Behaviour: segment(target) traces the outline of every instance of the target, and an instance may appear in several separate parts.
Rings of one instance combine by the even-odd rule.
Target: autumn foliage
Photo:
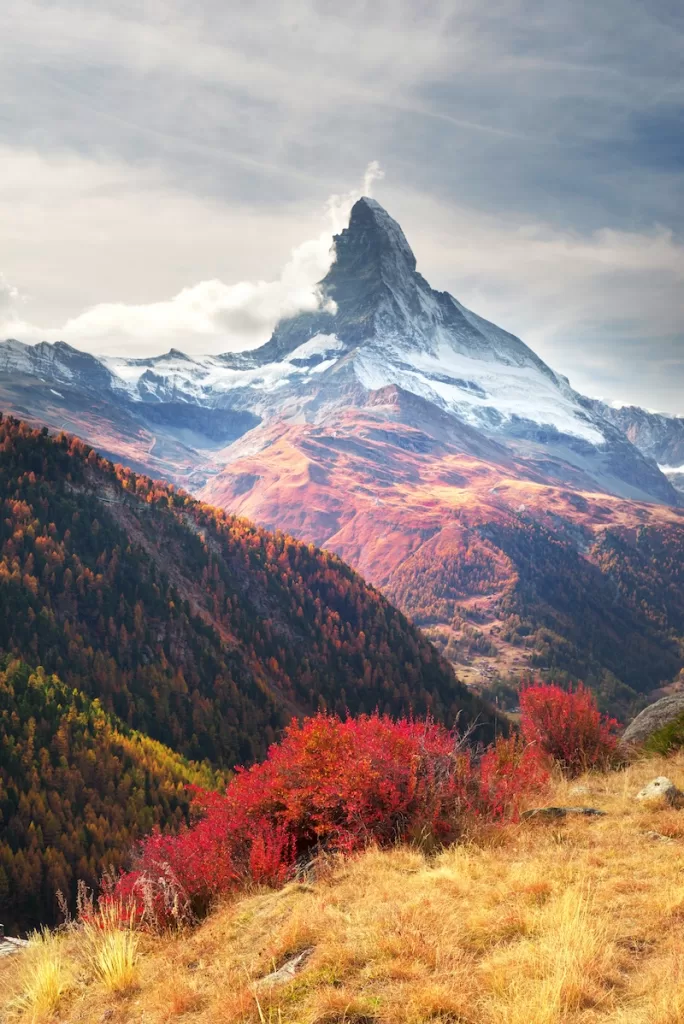
[[[521,736],[502,737],[483,751],[471,748],[459,735],[437,723],[375,714],[344,719],[322,713],[288,727],[281,743],[271,746],[266,760],[247,769],[238,769],[223,795],[195,789],[195,822],[176,835],[151,834],[140,845],[135,870],[121,877],[115,897],[134,907],[142,921],[157,927],[203,915],[218,896],[251,882],[278,886],[319,852],[351,854],[370,845],[386,846],[403,841],[434,847],[457,840],[477,821],[494,822],[517,820],[522,804],[545,787],[553,763],[571,775],[595,767],[606,768],[615,756],[617,722],[600,714],[593,694],[581,685],[570,691],[551,684],[530,683],[521,691]]]
[[[188,815],[187,781],[203,781],[218,771],[262,760],[293,714],[314,714],[320,710],[356,715],[376,709],[396,717],[412,713],[446,722],[478,723],[478,739],[492,738],[494,711],[456,680],[452,670],[421,633],[337,557],[199,503],[181,490],[110,463],[78,439],[41,430],[0,413],[0,910],[0,919],[8,928],[25,929],[56,921],[55,890],[62,890],[73,905],[78,879],[93,887],[105,871],[120,869],[137,838],[153,830],[176,831]],[[278,850],[279,833],[265,828],[248,841],[251,877],[275,876],[288,858]],[[176,899],[170,882],[163,898]]]
[[[65,685],[59,678],[12,660],[4,667],[0,656],[0,918],[8,929],[22,930],[59,920],[58,890],[73,907],[78,882],[94,888],[106,872],[118,872],[125,863],[131,846],[154,827],[177,830],[188,818],[190,800],[186,787],[193,784],[209,788],[220,784],[223,777],[206,767],[194,765],[105,712],[99,702]]]
[[[492,738],[494,712],[454,678],[453,670],[427,641],[395,608],[336,557],[279,532],[271,533],[197,501],[177,488],[110,463],[76,438],[56,437],[0,414],[0,598],[5,614],[0,617],[0,651],[59,676],[68,687],[100,700],[104,710],[184,756],[225,768],[262,759],[295,710],[306,715],[321,710],[355,714],[377,710],[397,716],[413,713],[443,721],[479,722],[480,738]]]
[[[505,737],[479,757],[463,743],[455,733],[433,722],[399,721],[377,714],[344,720],[321,713],[301,723],[290,724],[281,743],[271,747],[266,761],[238,772],[223,795],[196,790],[197,822],[174,837],[154,832],[141,844],[135,870],[121,879],[116,897],[134,901],[140,916],[155,925],[204,913],[216,897],[249,881],[277,886],[319,851],[349,854],[371,845],[387,846],[402,840],[436,845],[456,840],[473,818],[501,819],[515,817],[522,797],[545,783],[547,772],[532,748]]]
[[[594,694],[581,684],[574,689],[563,689],[559,686],[535,683],[524,687],[520,692],[521,724],[524,740],[552,759],[569,774],[574,775],[593,768],[607,768],[615,758],[618,721],[600,714]]]

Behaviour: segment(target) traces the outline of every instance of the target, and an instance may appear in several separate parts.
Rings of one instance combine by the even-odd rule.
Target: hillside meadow
[[[70,929],[32,943],[27,953],[0,962],[0,1009],[3,1019],[26,1022],[187,1024],[333,1024],[371,1022],[390,1024],[571,1024],[674,1024],[684,1018],[684,810],[635,802],[634,793],[655,776],[666,775],[684,787],[684,753],[667,758],[642,758],[623,770],[589,774],[570,780],[555,774],[541,802],[556,805],[588,804],[607,813],[601,818],[570,817],[554,822],[532,820],[475,826],[460,842],[431,856],[407,845],[326,860],[277,891],[255,887],[225,898],[197,928],[174,933],[148,933],[123,926]],[[302,968],[289,980],[272,985],[261,980],[303,951]]]

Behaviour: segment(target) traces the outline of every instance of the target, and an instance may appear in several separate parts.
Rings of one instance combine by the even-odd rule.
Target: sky
[[[429,283],[518,335],[585,394],[683,415],[684,409],[684,8],[679,0],[450,0],[348,0],[253,0],[248,4],[197,0],[2,0],[0,37],[8,41],[0,67],[0,335],[30,342],[60,339],[97,354],[147,355],[177,347],[192,354],[251,348],[267,339],[277,319],[317,304],[316,284],[329,265],[332,233],[341,229],[353,200],[369,190],[401,224]]]

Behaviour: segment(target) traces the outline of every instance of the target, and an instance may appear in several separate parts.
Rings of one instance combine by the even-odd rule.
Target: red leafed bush
[[[442,726],[374,715],[341,721],[335,717],[321,714],[289,727],[281,744],[272,747],[266,761],[236,775],[226,792],[225,811],[234,826],[243,831],[251,821],[264,817],[283,825],[294,839],[297,856],[318,844],[335,851],[350,852],[371,843],[389,844],[407,834],[428,830],[443,838],[454,832],[455,813],[466,799],[471,770],[469,755],[457,752],[456,737]]]
[[[526,744],[520,737],[512,736],[508,738],[501,738],[485,752],[480,760],[478,781],[479,813],[486,818],[494,820],[507,819],[517,819],[521,800],[526,794],[541,790],[548,783],[549,777],[547,758],[540,757],[539,748]]]
[[[592,768],[604,769],[614,762],[616,755],[618,721],[602,715],[597,706],[595,696],[580,683],[576,689],[566,690],[552,684],[533,683],[524,687],[520,692],[521,726],[524,740],[555,761],[567,774],[576,775]]]
[[[141,845],[135,872],[122,877],[117,897],[132,901],[139,916],[157,926],[202,915],[218,895],[250,881],[277,886],[290,877],[297,859],[318,849],[349,854],[370,844],[385,846],[398,841],[426,840],[446,843],[461,833],[466,813],[498,818],[515,816],[521,793],[544,782],[544,773],[517,741],[502,741],[477,762],[452,732],[431,722],[395,721],[377,714],[342,721],[333,716],[322,714],[289,726],[281,743],[270,748],[267,760],[248,769],[238,769],[223,795],[195,791],[195,807],[200,815],[194,824],[174,836],[151,834]]]

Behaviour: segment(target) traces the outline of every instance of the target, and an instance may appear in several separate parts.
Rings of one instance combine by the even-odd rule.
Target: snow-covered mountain
[[[401,228],[376,201],[364,197],[353,206],[349,226],[334,239],[335,259],[321,286],[321,309],[281,321],[269,342],[257,350],[194,359],[175,349],[159,357],[141,359],[95,358],[62,343],[27,346],[12,340],[0,345],[0,388],[10,395],[20,389],[23,410],[40,419],[40,396],[47,387],[68,406],[71,396],[94,396],[147,427],[163,425],[167,442],[174,437],[191,448],[202,434],[225,443],[241,432],[274,421],[321,423],[341,409],[364,406],[372,395],[390,385],[424,400],[427,405],[452,418],[454,432],[466,426],[505,444],[516,456],[529,459],[537,468],[552,456],[556,470],[560,462],[601,488],[619,495],[671,503],[677,500],[669,482],[651,457],[630,441],[621,425],[598,404],[583,398],[518,338],[473,313],[447,293],[434,291],[416,269],[416,260]],[[221,429],[227,417],[231,429]]]
[[[399,225],[374,200],[362,199],[352,209],[348,227],[334,239],[334,260],[320,287],[320,309],[283,320],[267,343],[255,350],[196,358],[175,349],[154,358],[93,357],[64,343],[29,346],[13,340],[0,344],[0,410],[82,437],[115,461],[182,485],[203,500],[337,553],[417,622],[456,664],[461,679],[476,683],[542,669],[560,671],[598,687],[615,712],[637,694],[672,681],[682,666],[684,499],[673,487],[679,478],[660,469],[684,464],[680,422],[634,410],[615,410],[579,394],[519,339],[476,315],[447,293],[435,291],[417,271],[416,260]]]
[[[633,406],[612,407],[597,401],[592,404],[598,413],[621,430],[642,453],[657,462],[661,470],[678,489],[684,492],[684,417],[655,413]]]

